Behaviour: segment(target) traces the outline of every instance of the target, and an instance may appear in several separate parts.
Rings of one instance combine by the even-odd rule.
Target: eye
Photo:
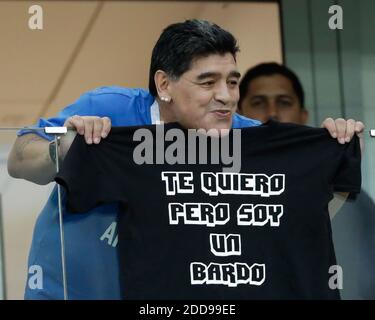
[[[261,99],[255,99],[257,100],[252,100],[250,103],[251,106],[256,108],[261,107],[265,106],[264,105],[264,101]]]
[[[283,107],[290,107],[292,104],[293,103],[289,100],[280,100],[279,103],[280,106]]]
[[[207,81],[200,83],[201,86],[206,87],[212,87],[215,83],[216,82],[212,80],[208,80],[210,81]]]
[[[230,80],[229,79],[228,84],[232,86],[237,86],[239,83],[240,82],[236,79],[237,80]]]

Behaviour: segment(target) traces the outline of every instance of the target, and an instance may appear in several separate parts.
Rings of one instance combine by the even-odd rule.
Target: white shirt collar
[[[158,103],[156,99],[155,99],[153,103],[150,108],[151,118],[152,125],[153,124],[160,124],[160,111]]]

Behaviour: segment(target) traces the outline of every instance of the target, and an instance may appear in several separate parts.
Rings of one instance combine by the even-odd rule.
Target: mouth
[[[220,109],[216,110],[213,110],[212,113],[216,115],[215,116],[221,119],[229,118],[232,114],[231,110],[225,109]]]

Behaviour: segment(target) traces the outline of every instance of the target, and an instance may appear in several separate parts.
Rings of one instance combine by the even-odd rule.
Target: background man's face
[[[300,124],[305,124],[307,120],[308,115],[306,110],[301,108],[300,102],[293,88],[292,82],[284,76],[279,74],[258,77],[250,81],[246,96],[242,101],[241,106],[241,111],[244,116],[265,122],[271,119],[282,122],[288,122]]]
[[[206,130],[213,129],[230,129],[232,124],[232,116],[236,110],[239,97],[239,79],[240,75],[237,69],[236,63],[232,55],[230,53],[223,55],[214,54],[207,57],[199,58],[193,61],[190,69],[186,72],[176,81],[171,81],[169,90],[172,100],[172,104],[168,106],[176,121],[180,122],[184,127],[197,129],[202,128]]]

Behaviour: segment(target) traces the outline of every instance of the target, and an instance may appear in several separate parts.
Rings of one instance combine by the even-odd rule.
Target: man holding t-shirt
[[[54,126],[63,125],[75,128],[80,135],[84,135],[87,144],[97,144],[107,136],[112,126],[129,126],[155,123],[160,120],[167,122],[179,121],[186,128],[222,129],[250,127],[260,123],[240,116],[235,113],[239,97],[238,86],[239,75],[235,58],[238,50],[235,39],[231,34],[217,26],[207,22],[194,20],[169,26],[163,32],[154,48],[150,68],[149,91],[109,87],[97,89],[84,95],[75,103],[63,110],[57,117],[46,120],[41,119],[37,126]],[[120,299],[116,250],[117,242],[117,206],[107,204],[82,215],[72,215],[64,209],[68,290],[70,299]],[[29,259],[29,266],[40,265],[43,271],[44,288],[35,290],[26,286],[26,298],[37,299],[62,299],[61,265],[57,213],[57,197],[54,191],[37,222]],[[9,171],[12,176],[43,184],[49,183],[55,175],[54,163],[49,157],[49,148],[48,137],[23,131],[18,138],[9,157]],[[324,125],[334,137],[351,139],[355,132],[363,131],[363,125],[359,123],[355,128],[346,122],[327,120]],[[60,156],[63,161],[73,138],[68,136],[62,139]]]

